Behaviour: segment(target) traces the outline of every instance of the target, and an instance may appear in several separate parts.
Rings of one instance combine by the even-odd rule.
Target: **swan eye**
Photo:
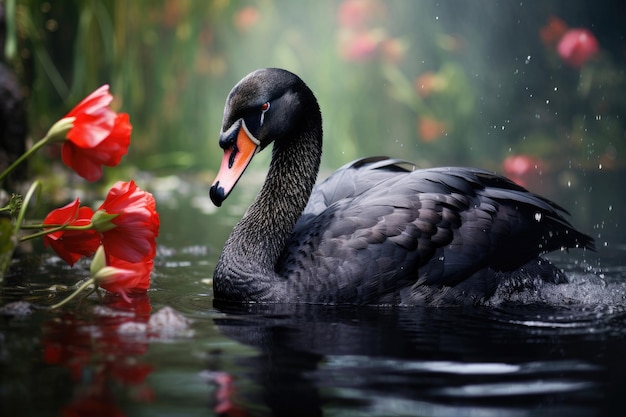
[[[265,102],[265,103],[261,105],[261,111],[260,126],[262,126],[263,125],[265,112],[270,108],[270,104],[269,102]]]

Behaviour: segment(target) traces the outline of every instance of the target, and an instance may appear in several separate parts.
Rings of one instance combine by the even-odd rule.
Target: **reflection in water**
[[[508,416],[545,415],[587,415],[619,409],[626,404],[621,394],[626,387],[626,362],[622,358],[626,343],[626,308],[601,297],[602,293],[617,299],[613,290],[624,291],[624,283],[604,285],[593,283],[581,284],[589,277],[580,273],[568,287],[583,287],[597,295],[593,306],[585,296],[578,301],[572,298],[552,304],[544,302],[551,289],[533,290],[526,300],[536,296],[535,304],[501,300],[498,306],[455,308],[371,308],[339,306],[275,305],[241,305],[214,304],[225,315],[214,322],[225,335],[258,349],[259,355],[240,358],[239,365],[244,369],[237,384],[239,398],[247,406],[265,404],[265,415],[324,415],[349,411],[350,415],[466,415]]]
[[[148,340],[140,334],[129,334],[121,330],[130,325],[147,323],[150,318],[150,299],[145,295],[134,298],[132,304],[128,304],[118,297],[105,305],[96,307],[94,314],[85,317],[73,312],[67,312],[44,323],[41,341],[45,364],[60,365],[68,370],[73,390],[70,401],[61,409],[61,415],[72,416],[94,415],[99,416],[118,416],[123,414],[119,407],[114,391],[126,391],[133,401],[148,402],[152,399],[152,390],[146,383],[146,378],[152,370],[151,366],[143,362],[141,358],[148,350]]]
[[[626,403],[626,360],[626,288],[623,249],[604,250],[598,262],[590,255],[552,259],[571,277],[571,284],[537,286],[521,290],[508,287],[497,293],[490,305],[458,308],[377,308],[338,306],[213,304],[208,280],[214,259],[212,252],[194,246],[160,251],[152,290],[129,306],[119,302],[119,298],[105,298],[103,305],[87,298],[57,313],[37,309],[33,305],[54,302],[47,298],[54,292],[37,286],[39,272],[46,283],[52,273],[73,283],[82,272],[56,271],[49,260],[42,262],[41,270],[23,272],[33,280],[32,287],[7,284],[2,288],[3,304],[0,308],[0,415],[96,415],[217,415],[240,416],[275,415],[340,415],[365,416],[414,415],[456,416],[621,415]],[[6,302],[26,299],[36,304],[21,303],[8,316]]]

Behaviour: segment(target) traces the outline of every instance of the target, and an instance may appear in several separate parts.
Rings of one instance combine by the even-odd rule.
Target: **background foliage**
[[[103,83],[110,83],[119,108],[130,114],[134,126],[133,145],[125,166],[158,173],[215,171],[221,157],[217,142],[224,100],[231,87],[248,72],[260,67],[279,66],[300,74],[318,96],[324,117],[325,139],[324,167],[331,169],[361,155],[382,154],[416,160],[421,166],[446,165],[473,165],[504,172],[541,193],[593,182],[596,174],[624,169],[626,97],[624,20],[626,8],[620,0],[519,2],[493,1],[479,7],[474,2],[440,1],[325,0],[305,3],[286,0],[212,1],[174,0],[67,0],[63,1],[9,0],[16,2],[16,53],[11,59],[27,90],[32,137],[38,137],[76,101]],[[570,28],[588,28],[598,40],[600,52],[579,69],[566,65],[557,53],[554,39],[549,39],[555,18]]]

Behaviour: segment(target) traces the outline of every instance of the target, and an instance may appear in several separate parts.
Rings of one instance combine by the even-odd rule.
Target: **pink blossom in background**
[[[525,155],[513,155],[504,159],[502,164],[505,175],[510,179],[519,185],[525,187],[529,187],[529,181],[532,177],[541,173],[543,169],[543,162],[540,160],[531,156]]]
[[[447,125],[443,122],[432,117],[428,116],[422,116],[418,118],[417,128],[420,140],[424,142],[429,143],[434,141],[447,133]]]
[[[369,60],[375,56],[381,40],[375,31],[367,32],[364,31],[355,33],[351,32],[345,33],[340,37],[339,50],[340,56],[345,60],[351,62],[356,62]]]
[[[597,39],[589,30],[577,28],[579,29],[571,29],[566,32],[558,43],[557,50],[560,57],[569,65],[575,68],[579,68],[596,55],[599,49],[599,45]]]
[[[378,0],[344,0],[338,7],[337,19],[340,27],[357,30],[361,30],[371,26],[372,21],[385,14],[384,4]]]

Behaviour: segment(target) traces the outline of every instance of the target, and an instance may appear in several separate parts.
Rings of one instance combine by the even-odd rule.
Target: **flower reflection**
[[[113,387],[124,387],[130,394],[130,398],[136,402],[148,402],[153,400],[152,389],[146,384],[146,378],[152,371],[152,367],[142,362],[141,357],[146,353],[148,346],[148,339],[141,334],[130,337],[127,333],[118,331],[121,326],[131,323],[136,323],[145,326],[150,317],[150,301],[145,293],[132,299],[132,304],[120,303],[120,297],[109,297],[105,306],[96,306],[92,317],[86,317],[73,313],[66,313],[44,324],[42,337],[43,357],[46,364],[63,366],[68,369],[74,385],[74,398],[61,411],[62,416],[120,416],[124,415],[117,405]]]
[[[236,378],[227,372],[221,371],[206,370],[199,373],[201,379],[215,387],[213,410],[218,416],[241,417],[249,415],[246,409],[240,405],[241,399],[238,392]]]
[[[79,396],[70,404],[61,410],[61,415],[65,417],[116,417],[125,415],[119,408],[115,402],[111,393],[107,390],[92,390],[92,386],[82,390],[84,394]]]

